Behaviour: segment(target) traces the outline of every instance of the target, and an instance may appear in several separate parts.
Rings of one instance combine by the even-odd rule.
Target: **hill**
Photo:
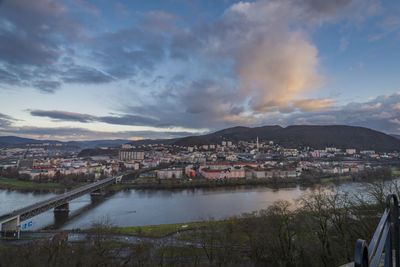
[[[207,145],[211,143],[210,141],[203,137],[199,136],[189,136],[187,137],[181,138],[174,142],[175,145],[184,146],[205,145]]]
[[[51,144],[60,143],[66,146],[82,149],[101,147],[118,147],[126,142],[134,145],[157,144],[173,144],[183,146],[187,146],[211,144],[219,144],[224,140],[236,142],[239,141],[255,141],[257,137],[262,141],[273,141],[288,148],[309,147],[316,149],[323,149],[326,147],[334,147],[343,149],[350,148],[361,150],[390,151],[400,151],[400,141],[399,136],[393,136],[377,131],[368,128],[342,125],[330,125],[326,126],[312,125],[299,125],[289,126],[284,128],[277,125],[250,128],[239,126],[225,129],[209,134],[197,136],[191,136],[173,139],[158,139],[154,140],[150,139],[134,141],[126,140],[111,140],[77,141],[63,142],[52,140],[39,140],[9,136],[0,136],[0,147],[22,147],[28,144],[50,143]]]
[[[396,137],[394,138],[400,139],[400,135],[395,134],[391,134],[391,136]]]
[[[46,140],[38,140],[26,138],[24,138],[13,136],[0,136],[0,145],[9,145],[28,144],[36,144],[49,142]]]
[[[226,129],[209,134],[191,138],[190,140],[201,140],[200,145],[205,141],[202,140],[207,140],[211,143],[219,143],[224,140],[237,141],[241,140],[246,141],[254,141],[258,137],[260,141],[273,141],[288,148],[309,147],[316,149],[323,149],[326,147],[334,147],[343,149],[350,148],[355,148],[359,150],[394,151],[400,151],[400,140],[394,137],[378,131],[362,127],[338,125],[321,126],[313,125],[295,125],[284,128],[279,126],[265,126],[252,128],[248,127],[235,127]],[[178,139],[174,144],[181,144],[183,139]]]
[[[87,148],[106,147],[115,147],[113,148],[119,147],[123,144],[127,143],[130,141],[128,140],[116,139],[118,140],[103,140],[83,141],[72,141],[66,142],[67,145],[71,145],[78,146],[82,148]]]
[[[117,156],[118,154],[118,149],[109,149],[93,148],[89,148],[87,149],[83,149],[80,153],[79,151],[78,157],[83,157],[100,156]]]
[[[0,136],[0,147],[12,147],[14,148],[21,147],[25,148],[27,144],[42,144],[47,143],[53,145],[58,144],[62,144],[63,142],[51,140],[39,140],[27,138],[23,138],[14,136]]]
[[[130,142],[130,140],[123,140],[119,139],[115,140],[104,140],[82,141],[69,141],[65,142],[54,140],[40,140],[34,139],[24,138],[13,136],[0,136],[0,147],[24,147],[28,144],[39,144],[48,143],[52,145],[58,144],[62,144],[63,147],[76,148],[83,149],[87,148],[104,147],[118,147],[126,143]]]

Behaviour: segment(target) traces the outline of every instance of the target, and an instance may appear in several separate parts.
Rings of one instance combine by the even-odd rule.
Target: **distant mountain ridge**
[[[400,139],[400,135],[395,134],[391,134],[391,136],[396,137],[394,138]]]
[[[0,147],[21,145],[28,144],[51,143],[51,144],[60,143],[65,145],[72,146],[82,149],[100,147],[118,147],[125,143],[129,143],[135,146],[153,144],[173,144],[183,146],[189,146],[211,144],[220,144],[223,140],[236,142],[239,141],[255,141],[257,137],[262,141],[273,141],[285,147],[289,148],[308,147],[316,149],[323,149],[326,147],[334,147],[343,149],[350,148],[354,148],[358,150],[393,151],[400,151],[400,136],[393,136],[371,129],[362,127],[341,125],[329,125],[325,126],[315,125],[295,125],[286,127],[282,127],[277,125],[272,126],[250,127],[239,126],[225,129],[208,134],[196,136],[189,136],[181,138],[169,139],[148,139],[135,141],[127,140],[105,140],[83,141],[75,141],[63,142],[52,140],[39,140],[10,136],[0,136]]]
[[[68,141],[64,142],[56,140],[39,140],[35,139],[25,138],[14,136],[0,136],[0,147],[18,147],[23,146],[27,144],[39,144],[48,143],[53,145],[58,144],[63,144],[64,146],[75,147],[80,149],[100,147],[118,147],[123,144],[131,141],[129,140],[124,140],[120,139],[116,140],[104,140],[82,141]]]
[[[367,128],[342,125],[330,125],[326,126],[312,125],[297,125],[289,126],[284,128],[280,126],[275,125],[273,126],[266,126],[250,128],[241,126],[226,129],[205,135],[188,137],[179,139],[173,144],[182,145],[193,145],[209,143],[219,143],[225,140],[236,141],[254,141],[258,137],[260,141],[273,141],[288,148],[309,147],[316,149],[323,149],[326,147],[334,147],[343,149],[350,148],[354,148],[360,150],[391,151],[400,151],[400,140],[384,133]]]

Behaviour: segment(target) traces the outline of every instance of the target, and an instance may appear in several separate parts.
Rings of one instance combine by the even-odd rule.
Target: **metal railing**
[[[62,194],[56,196],[52,198],[39,202],[17,210],[11,212],[11,213],[0,216],[0,223],[5,221],[16,216],[20,216],[20,221],[25,220],[30,218],[50,209],[64,204],[74,199],[83,195],[94,191],[98,189],[108,185],[114,182],[118,178],[115,176],[108,178],[89,184],[80,187]]]
[[[357,241],[355,251],[355,256],[354,267],[369,267],[381,266],[382,257],[384,254],[384,266],[392,267],[394,262],[396,267],[400,267],[399,240],[399,213],[398,198],[395,194],[387,195],[386,202],[386,208],[377,227],[369,246],[365,240],[359,239]],[[393,263],[393,249],[395,254],[395,260]],[[393,225],[394,235],[392,235],[392,223]],[[392,204],[393,199],[393,206]]]

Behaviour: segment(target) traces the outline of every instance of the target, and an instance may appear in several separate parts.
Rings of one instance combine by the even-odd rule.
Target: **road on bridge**
[[[75,189],[62,194],[56,196],[47,200],[42,201],[14,211],[10,213],[0,216],[0,224],[2,224],[15,219],[18,218],[18,222],[28,219],[48,210],[54,208],[58,207],[67,203],[73,199],[77,198],[83,195],[87,194],[114,183],[115,181],[120,180],[122,176],[113,176]]]

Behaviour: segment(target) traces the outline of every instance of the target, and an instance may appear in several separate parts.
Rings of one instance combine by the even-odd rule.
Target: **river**
[[[83,229],[90,228],[93,223],[108,223],[114,226],[127,226],[150,225],[197,221],[211,219],[223,219],[235,215],[265,209],[277,200],[288,200],[295,204],[300,196],[313,190],[312,188],[305,188],[298,186],[294,188],[273,189],[265,187],[250,187],[205,189],[166,191],[168,190],[130,190],[122,191],[92,200],[90,195],[85,195],[70,202],[70,212],[68,216],[58,216],[56,219],[52,209],[21,223],[23,229],[30,230],[37,230],[46,228],[61,229]],[[0,215],[54,196],[52,193],[42,194],[3,190],[0,190]],[[354,191],[364,186],[359,183],[347,182],[335,187],[340,191]]]

